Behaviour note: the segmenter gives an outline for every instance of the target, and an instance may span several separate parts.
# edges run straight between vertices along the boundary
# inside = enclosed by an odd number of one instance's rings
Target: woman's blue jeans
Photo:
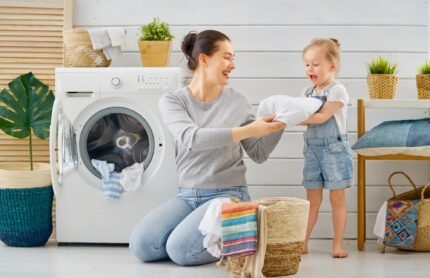
[[[250,201],[247,187],[243,186],[234,187],[219,189],[201,189],[179,188],[176,197],[171,199],[147,214],[138,224],[134,229],[131,236],[129,247],[131,251],[136,257],[145,262],[154,261],[170,258],[176,264],[185,266],[198,265],[214,262],[218,259],[214,257],[203,247],[203,236],[198,227],[209,205],[208,201],[217,198],[235,197],[243,201]]]

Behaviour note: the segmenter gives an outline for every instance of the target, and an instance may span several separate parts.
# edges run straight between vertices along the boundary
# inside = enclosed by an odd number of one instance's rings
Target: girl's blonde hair
[[[305,47],[302,53],[303,58],[308,50],[313,47],[320,47],[324,49],[326,53],[326,56],[327,60],[334,64],[336,64],[338,68],[340,64],[340,44],[337,39],[333,38],[316,38],[311,41],[310,44]]]

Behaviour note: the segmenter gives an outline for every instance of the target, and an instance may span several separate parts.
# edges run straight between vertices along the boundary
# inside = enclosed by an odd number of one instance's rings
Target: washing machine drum
[[[115,111],[100,113],[96,116],[84,126],[80,142],[82,154],[81,155],[84,163],[97,177],[100,174],[90,165],[92,159],[106,161],[115,165],[115,171],[119,172],[135,163],[140,163],[144,162],[144,169],[148,166],[152,158],[154,147],[154,141],[151,129],[145,120],[139,114],[128,111],[122,111],[116,113]]]

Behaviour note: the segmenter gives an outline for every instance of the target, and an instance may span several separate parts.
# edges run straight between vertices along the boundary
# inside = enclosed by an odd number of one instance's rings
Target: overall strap
[[[313,90],[317,87],[315,86],[313,87],[308,87],[305,92],[305,96],[307,97],[311,97]]]

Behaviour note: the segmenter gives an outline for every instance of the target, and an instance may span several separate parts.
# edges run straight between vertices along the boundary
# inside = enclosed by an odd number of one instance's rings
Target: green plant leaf
[[[175,38],[174,37],[171,33],[168,24],[159,20],[159,18],[154,18],[152,22],[146,25],[142,25],[139,29],[140,33],[140,37],[139,39],[143,41],[170,41]]]
[[[423,64],[418,67],[418,73],[421,74],[430,74],[430,59],[426,61]]]
[[[0,106],[0,129],[7,134],[17,138],[25,138],[29,136],[31,131],[40,139],[45,139],[49,137],[49,129],[54,98],[53,92],[47,88],[49,87],[40,81],[30,72],[18,77],[8,84],[10,90],[3,89],[0,95],[0,102],[2,102],[7,106]]]
[[[373,59],[372,59],[370,63],[367,64],[368,72],[370,74],[393,74],[397,73],[397,65],[396,63],[392,63],[387,59],[381,56],[377,57],[379,58]]]

